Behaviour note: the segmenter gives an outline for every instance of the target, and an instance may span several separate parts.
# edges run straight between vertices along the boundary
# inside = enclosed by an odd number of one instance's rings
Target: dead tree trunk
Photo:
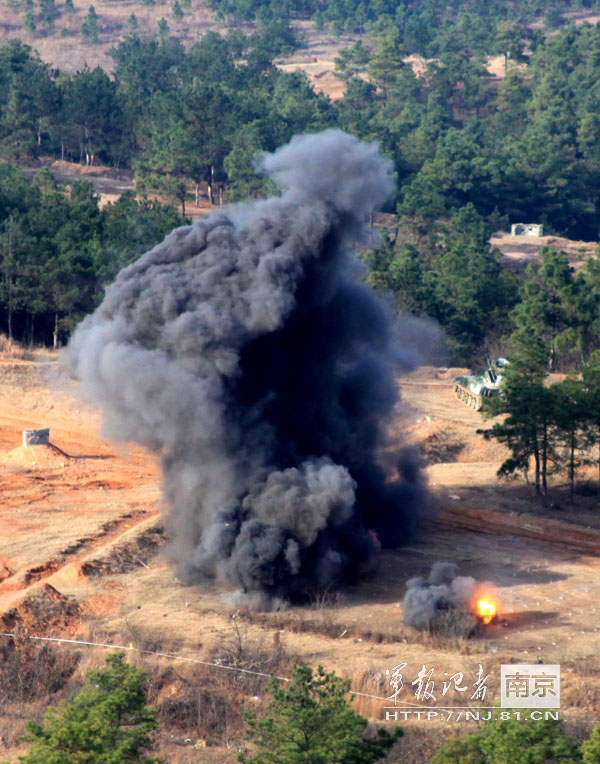
[[[53,334],[53,349],[56,350],[58,349],[59,329],[59,319],[58,312],[55,312],[55,318]]]

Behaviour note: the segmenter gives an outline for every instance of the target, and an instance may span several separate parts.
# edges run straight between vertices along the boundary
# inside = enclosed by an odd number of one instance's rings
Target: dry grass
[[[344,630],[344,626],[340,626],[339,619],[339,610],[344,607],[344,597],[340,592],[327,590],[314,593],[311,602],[311,609],[317,614],[318,623],[321,628],[320,633],[335,638],[339,636]]]
[[[278,631],[271,635],[244,620],[235,612],[228,628],[207,645],[184,645],[206,660],[222,665],[222,669],[132,652],[127,658],[147,672],[146,692],[150,703],[158,709],[160,727],[156,750],[172,764],[195,764],[199,762],[233,764],[244,737],[244,711],[259,711],[264,707],[267,678],[238,671],[227,671],[225,667],[288,677],[297,657],[290,654]],[[0,707],[0,736],[13,758],[25,752],[18,744],[26,720],[41,720],[48,704],[54,704],[81,685],[88,670],[104,667],[108,650],[90,649],[84,653],[67,646],[45,650],[22,639],[14,643],[14,664],[21,673],[35,665],[38,685],[51,693],[42,702],[30,688],[23,694],[21,679],[8,683],[18,688],[19,698]],[[565,663],[564,706],[570,707],[567,719],[568,734],[583,740],[590,734],[589,716],[599,695],[600,658],[591,657]],[[426,764],[449,731],[437,725],[408,725],[403,736],[386,758],[388,764],[409,761],[413,764]],[[349,675],[353,690],[363,694],[353,697],[352,706],[360,714],[372,720],[381,720],[382,701],[390,692],[384,668],[373,662],[362,671]],[[183,646],[177,638],[169,640],[160,630],[128,625],[125,634],[90,632],[85,635],[89,640],[123,645],[130,641],[139,649],[173,654],[182,652]],[[450,621],[444,626],[454,635],[460,636],[460,622]],[[485,673],[492,671],[493,666],[485,666]],[[5,690],[6,684],[3,675],[0,679]],[[61,667],[68,666],[69,672],[61,671]],[[43,666],[53,669],[43,673]]]
[[[314,596],[311,608],[299,608],[273,613],[256,612],[249,609],[238,611],[238,617],[243,621],[284,632],[321,635],[334,640],[353,640],[374,644],[418,643],[431,648],[452,649],[457,650],[462,654],[470,654],[469,641],[477,633],[478,621],[471,613],[458,609],[453,609],[442,613],[427,631],[400,630],[397,623],[385,624],[373,627],[364,622],[348,622],[345,618],[348,614],[342,594],[325,592]]]
[[[31,641],[24,630],[16,630],[14,638],[2,638],[0,646],[0,743],[13,754],[24,753],[27,747],[20,742],[27,721],[41,722],[48,706],[58,703],[72,688],[80,683],[78,669],[81,656],[80,652]]]
[[[251,636],[248,625],[243,623],[236,612],[231,619],[231,628],[209,651],[210,660],[220,665],[234,670],[219,672],[220,681],[222,685],[249,695],[256,695],[262,692],[267,682],[267,678],[251,672],[270,675],[289,670],[293,660],[287,651],[279,631],[275,631],[271,638],[264,632],[260,632],[260,636]]]
[[[389,679],[383,670],[374,665],[370,665],[367,669],[349,677],[353,691],[360,694],[353,695],[352,706],[357,713],[370,719],[381,718],[383,700],[390,694]]]
[[[3,638],[0,650],[0,710],[4,704],[16,701],[25,703],[58,693],[64,688],[76,671],[80,658],[78,653],[54,647],[47,643],[43,644],[31,641],[24,630],[16,628],[14,638]]]
[[[414,725],[405,730],[405,735],[399,739],[385,759],[386,764],[430,764],[432,757],[435,752],[449,736],[450,730],[434,726],[430,724],[419,726]]]
[[[9,751],[12,756],[25,753],[28,747],[22,743],[21,738],[25,730],[26,721],[33,721],[37,723],[41,723],[48,706],[46,700],[39,700],[31,703],[15,702],[7,704],[0,709],[0,744],[2,744],[2,751],[3,761]],[[18,761],[15,757],[12,761]]]
[[[174,661],[148,654],[132,653],[130,659],[147,672],[146,690],[150,704],[158,707],[161,739],[165,745],[174,745],[180,748],[220,747],[232,750],[241,744],[245,726],[243,712],[258,709],[270,675],[289,675],[294,658],[287,650],[278,632],[271,636],[264,633],[250,633],[250,628],[234,615],[228,629],[202,651],[202,645],[195,646],[203,660],[224,668],[220,669],[207,665]],[[127,638],[140,650],[173,654],[181,652],[181,645],[176,639],[165,643],[164,636],[156,631],[128,625]],[[95,640],[118,643],[119,637],[95,634]],[[169,747],[169,761],[187,760],[182,752],[173,758]]]
[[[247,609],[240,611],[240,618],[248,622],[283,632],[298,634],[313,634],[326,637],[333,640],[348,640],[352,639],[376,644],[393,644],[407,641],[407,635],[399,631],[396,623],[382,625],[378,628],[367,626],[363,622],[347,622],[343,616],[349,614],[344,605],[343,595],[335,594],[329,595],[325,593],[314,597],[311,608],[297,608],[285,611],[270,613],[257,612]]]
[[[188,762],[186,749],[193,749],[197,757],[189,761],[205,760],[197,753],[201,748],[237,751],[242,742],[245,728],[244,712],[258,710],[271,674],[288,676],[295,659],[288,652],[279,634],[250,634],[248,627],[233,618],[228,630],[201,652],[202,645],[195,646],[204,660],[223,666],[221,670],[207,665],[175,661],[148,653],[155,652],[171,654],[181,653],[182,647],[178,640],[166,640],[162,632],[128,624],[125,635],[91,630],[81,636],[86,640],[107,644],[132,644],[138,649],[127,654],[127,660],[145,671],[147,676],[145,687],[149,703],[158,709],[160,747],[170,762]],[[89,648],[82,653],[67,645],[55,647],[31,642],[24,633],[6,644],[0,653],[0,739],[11,752],[15,752],[27,720],[41,721],[48,705],[54,705],[81,687],[89,670],[105,669],[107,655],[117,650]],[[208,755],[207,761],[225,761]],[[245,672],[260,672],[261,676]]]
[[[431,433],[422,440],[420,447],[421,454],[427,464],[436,464],[453,462],[457,461],[460,454],[464,449],[466,444],[460,437],[456,430],[446,428],[446,429]]]
[[[17,36],[38,51],[42,59],[66,72],[73,73],[81,69],[86,64],[91,68],[100,66],[107,71],[112,71],[114,63],[108,51],[128,33],[128,19],[133,12],[138,20],[139,32],[142,37],[156,37],[158,23],[162,17],[167,20],[171,30],[188,47],[202,34],[211,29],[219,28],[208,3],[193,0],[191,11],[186,11],[181,22],[174,19],[171,12],[173,3],[167,0],[155,0],[155,4],[146,6],[137,0],[121,0],[117,3],[110,0],[97,0],[93,3],[98,16],[99,44],[90,45],[81,34],[81,27],[90,5],[89,0],[74,0],[74,12],[70,14],[65,12],[63,3],[58,0],[56,5],[60,15],[56,21],[54,30],[50,31],[39,25],[35,32],[27,33],[22,27],[22,14],[4,3],[0,8],[0,45],[8,40]]]
[[[470,639],[476,635],[478,624],[476,617],[471,613],[460,608],[452,608],[442,611],[416,641],[433,648],[454,650],[463,653]]]
[[[6,335],[0,333],[0,357],[4,359],[28,361],[34,360],[40,351],[22,344],[13,339],[11,339]]]
[[[596,719],[600,714],[600,656],[592,655],[574,660],[563,662],[561,668],[561,706],[584,711]]]

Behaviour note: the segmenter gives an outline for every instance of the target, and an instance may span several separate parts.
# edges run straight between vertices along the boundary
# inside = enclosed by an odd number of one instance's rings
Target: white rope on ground
[[[100,643],[81,640],[43,636],[25,635],[27,639],[47,642],[71,644],[83,646],[108,648],[134,652],[203,665],[221,669],[269,678],[273,677],[279,681],[290,682],[289,678],[252,670],[228,666],[221,664],[179,655],[146,650],[134,647],[131,642],[129,646],[106,643]],[[388,698],[350,690],[349,694],[356,696],[386,701]],[[395,704],[418,708],[422,708],[416,704],[397,700]],[[0,637],[6,637],[15,638],[15,633],[0,632]]]

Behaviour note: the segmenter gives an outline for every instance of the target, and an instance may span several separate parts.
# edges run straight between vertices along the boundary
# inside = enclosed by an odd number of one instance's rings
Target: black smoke
[[[388,308],[363,283],[363,270],[353,250],[367,239],[367,220],[393,193],[392,166],[376,149],[336,129],[295,138],[286,146],[262,158],[259,168],[279,186],[282,195],[263,201],[241,204],[175,231],[116,277],[99,308],[78,326],[67,351],[67,364],[91,400],[104,406],[109,436],[137,442],[161,455],[168,526],[181,579],[191,583],[217,577],[245,590],[288,599],[355,579],[380,546],[400,545],[412,530],[423,495],[417,464],[408,451],[396,450],[394,475],[379,462],[386,427],[397,399],[396,371],[411,364]]]

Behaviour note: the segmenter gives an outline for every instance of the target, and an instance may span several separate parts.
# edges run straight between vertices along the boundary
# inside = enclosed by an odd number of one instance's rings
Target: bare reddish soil
[[[499,697],[499,663],[544,661],[563,664],[563,713],[569,719],[595,719],[600,715],[600,577],[600,531],[586,528],[595,508],[580,497],[576,508],[552,513],[535,503],[529,486],[499,483],[494,474],[504,454],[501,446],[483,441],[474,431],[483,425],[480,415],[455,400],[452,389],[453,370],[422,369],[401,381],[404,396],[390,429],[391,441],[409,437],[422,452],[436,507],[417,538],[403,548],[382,553],[378,565],[358,585],[317,603],[318,607],[292,607],[281,613],[253,613],[224,586],[215,584],[189,588],[180,584],[163,555],[165,540],[159,513],[159,473],[154,457],[134,448],[116,447],[101,438],[99,413],[77,401],[74,387],[58,373],[55,359],[46,353],[32,360],[1,359],[0,366],[0,530],[0,631],[23,629],[30,635],[77,638],[153,649],[200,657],[228,638],[236,610],[253,638],[284,639],[288,651],[313,665],[322,664],[351,678],[355,688],[383,699],[390,691],[384,671],[404,660],[414,676],[424,662],[439,673],[459,670],[473,678],[480,663],[490,675],[488,701]],[[403,625],[401,602],[408,577],[424,573],[438,560],[454,561],[462,574],[493,581],[499,590],[501,619],[470,640],[449,637],[438,641]],[[210,748],[195,758],[184,758],[166,743],[162,752],[177,761],[235,761],[235,751]],[[52,445],[21,448],[21,430],[49,425]],[[375,720],[382,720],[384,700],[358,698],[357,708]],[[15,761],[22,748],[0,744],[0,756]],[[433,725],[428,739],[442,731]],[[424,734],[415,721],[415,737]]]

